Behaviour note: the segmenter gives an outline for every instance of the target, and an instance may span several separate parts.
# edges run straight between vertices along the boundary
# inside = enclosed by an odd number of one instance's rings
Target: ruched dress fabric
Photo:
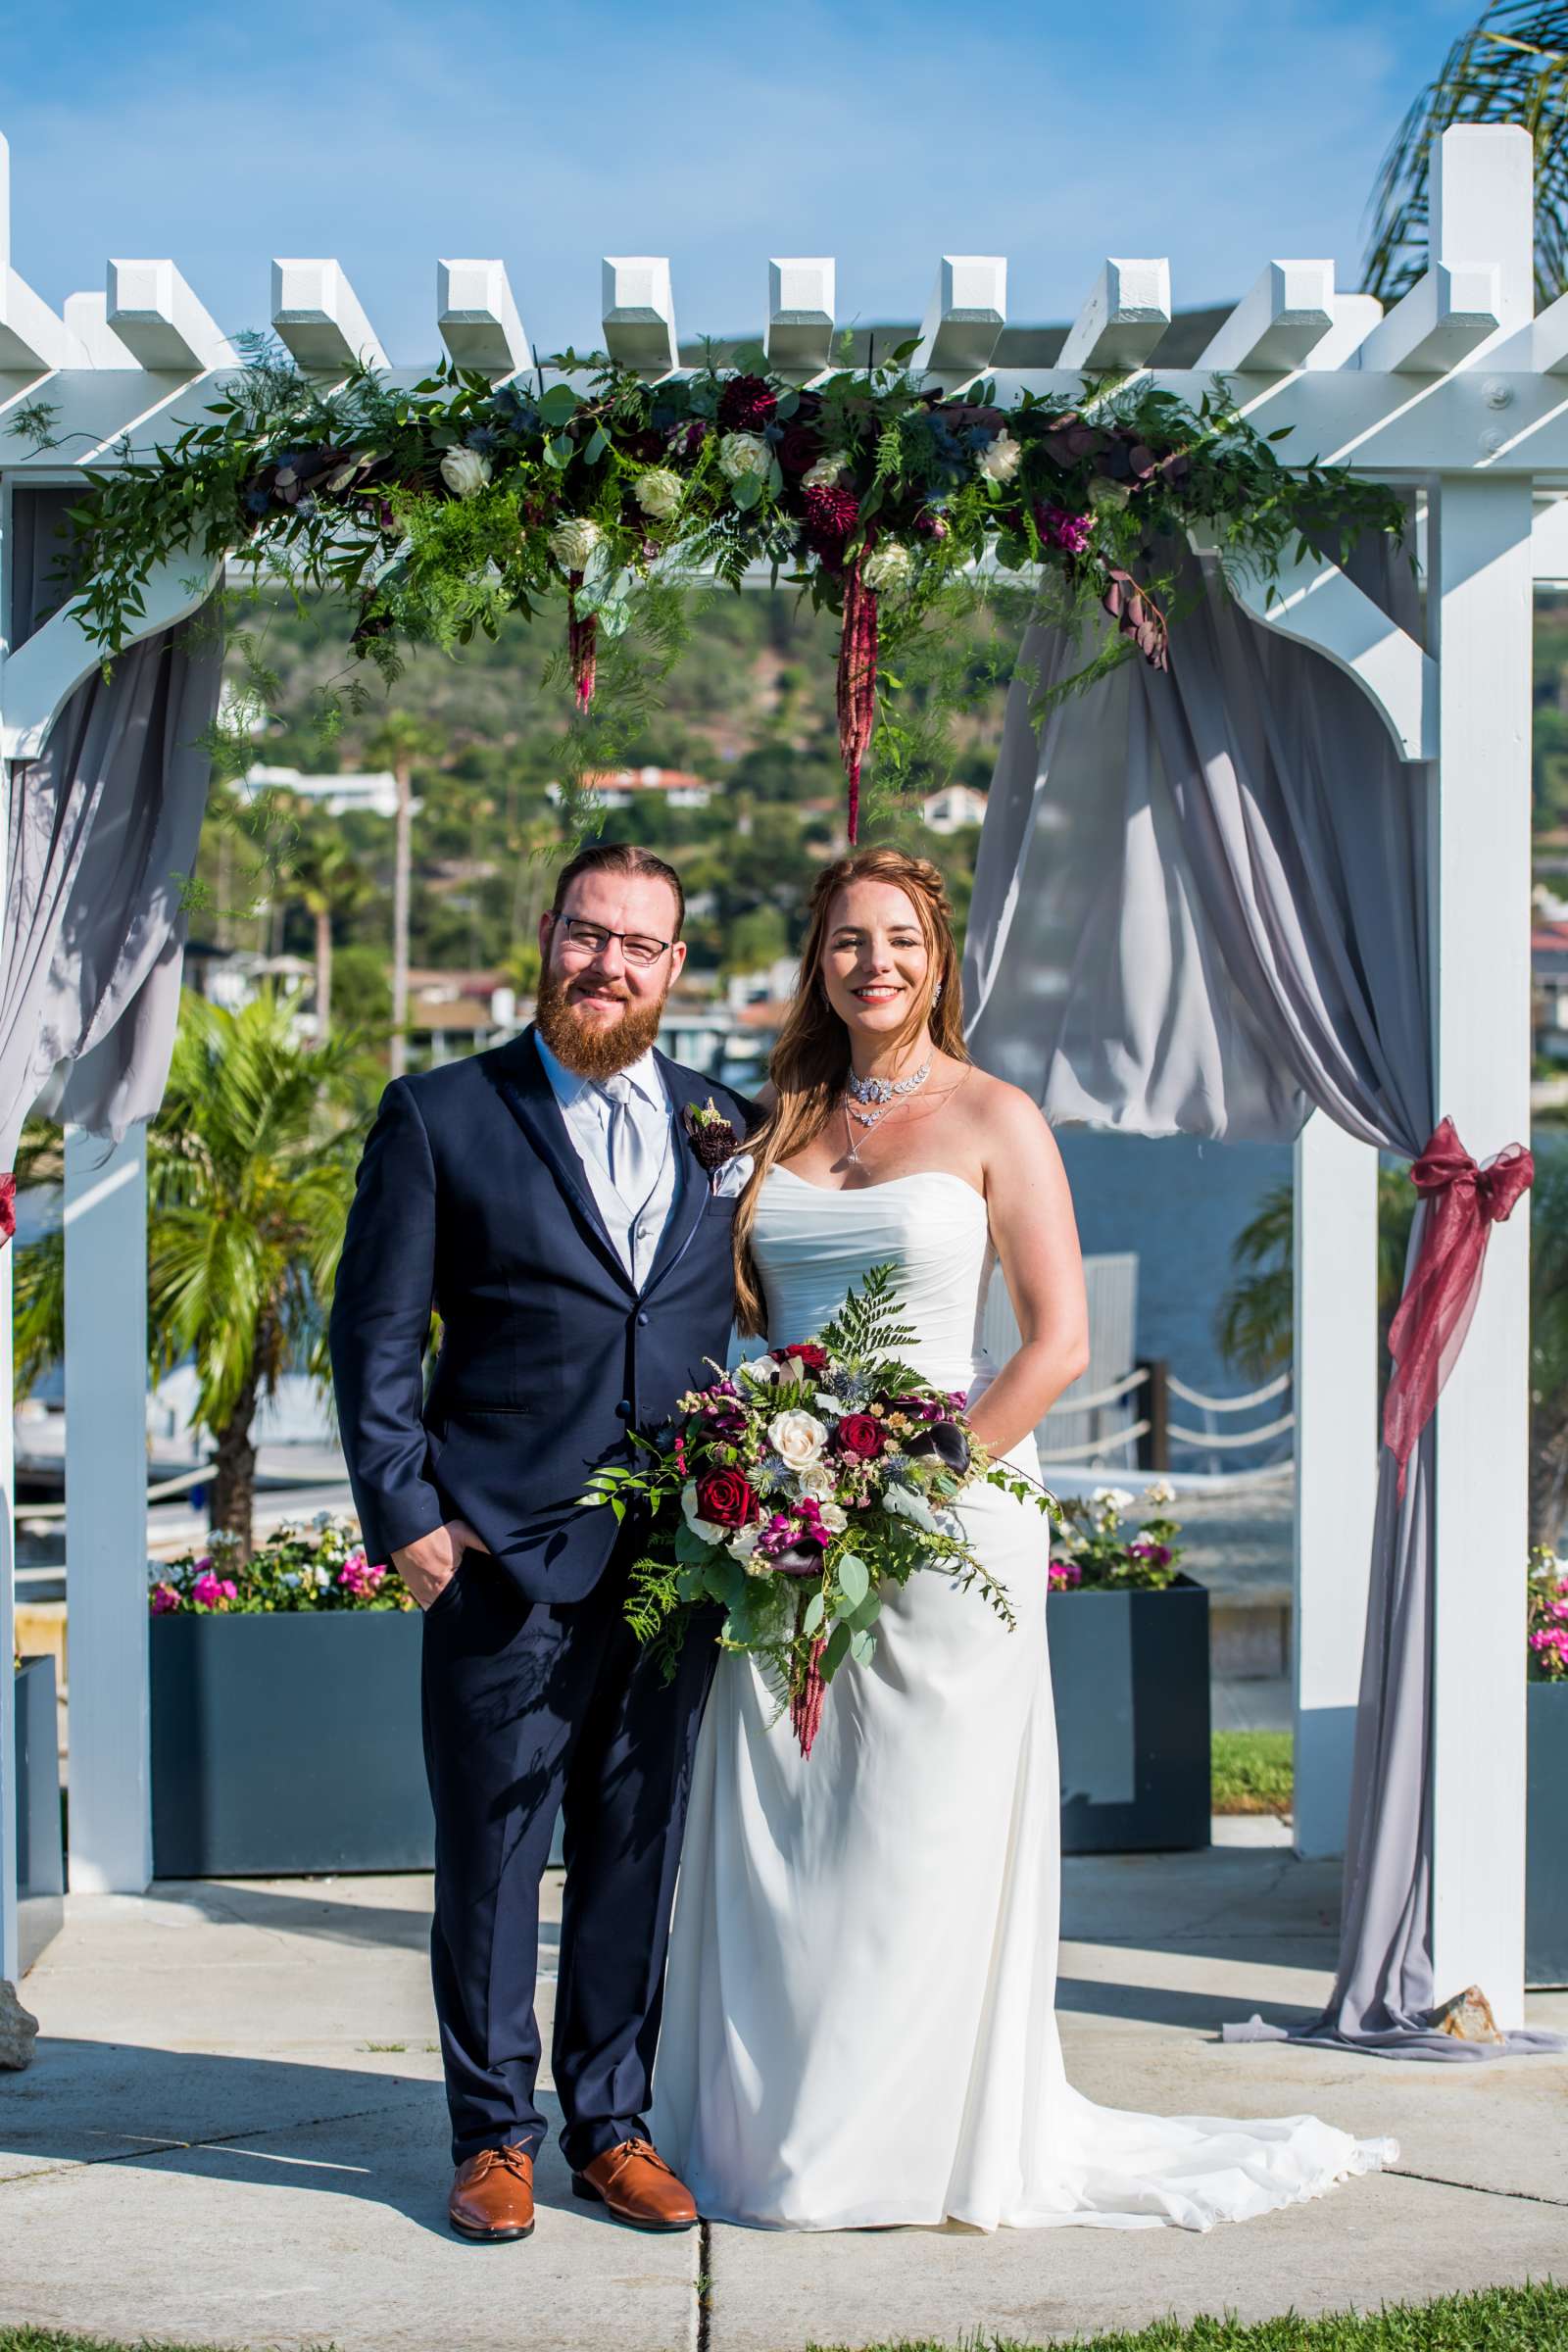
[[[962,1497],[963,1530],[1008,1592],[1018,1624],[1010,1633],[977,1592],[928,1572],[887,1594],[873,1662],[835,1678],[808,1761],[750,1660],[722,1656],[701,1731],[676,1900],[654,2094],[656,2139],[710,2220],[806,2230],[923,2225],[1206,2229],[1317,2196],[1339,2180],[1394,2161],[1394,2140],[1359,2141],[1309,2115],[1263,2121],[1153,2116],[1095,2106],[1066,2082],[1054,2014],[1060,1876],[1057,1755],[1046,1638],[1048,1524],[1034,1504],[982,1486]],[[932,1382],[976,1396],[994,1370],[976,1359],[978,1322],[993,1260],[984,1200],[960,1177],[932,1170],[840,1193],[773,1169],[765,1181],[754,1236],[774,1346],[815,1335],[872,1264],[893,1259],[915,1345],[901,1350]],[[1038,1476],[1032,1439],[1010,1458]]]

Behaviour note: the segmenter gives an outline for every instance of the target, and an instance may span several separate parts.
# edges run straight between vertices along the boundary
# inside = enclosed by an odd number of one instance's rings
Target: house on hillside
[[[347,771],[310,775],[290,766],[255,762],[235,787],[251,800],[266,790],[284,791],[319,805],[327,815],[335,817],[351,811],[368,813],[386,819],[394,818],[397,808],[397,781],[392,771]],[[419,804],[416,800],[412,805],[416,813]]]
[[[583,781],[601,807],[608,809],[626,809],[648,797],[670,808],[701,809],[709,807],[715,793],[712,784],[689,771],[647,765],[641,767],[590,772]],[[561,802],[563,788],[554,781],[545,788],[552,804]]]
[[[964,784],[950,784],[926,796],[922,803],[922,816],[927,829],[937,834],[949,834],[978,826],[983,822],[987,805],[987,793]]]

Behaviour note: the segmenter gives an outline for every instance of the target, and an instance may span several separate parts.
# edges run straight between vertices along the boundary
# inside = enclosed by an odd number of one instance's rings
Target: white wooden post
[[[1295,1377],[1298,1491],[1294,1571],[1295,1847],[1302,1857],[1343,1853],[1346,1836],[1376,1496],[1377,1463],[1377,1152],[1319,1111],[1310,1116],[1297,1141],[1295,1166]]]
[[[152,1876],[149,1748],[146,1396],[146,1134],[139,1124],[115,1148],[73,1127],[66,1132],[66,1522],[70,1686],[70,1883],[74,1892],[142,1891]]]
[[[1528,1346],[1528,1220],[1524,1203],[1493,1233],[1477,1314],[1436,1414],[1433,1951],[1438,1999],[1479,1983],[1503,2026],[1522,2023],[1526,1755],[1524,1563],[1527,1540]],[[1530,480],[1482,474],[1442,475],[1435,504],[1431,591],[1440,677],[1440,772],[1431,809],[1434,1027],[1438,1113],[1452,1116],[1462,1143],[1480,1158],[1529,1135],[1532,571]],[[1530,139],[1522,129],[1446,134],[1435,194],[1433,259],[1459,269],[1484,258],[1497,262],[1504,329],[1528,322],[1533,300]],[[1480,455],[1502,445],[1509,419],[1478,411]]]

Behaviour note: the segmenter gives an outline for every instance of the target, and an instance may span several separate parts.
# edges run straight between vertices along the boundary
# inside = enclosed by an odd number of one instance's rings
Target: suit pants
[[[671,1682],[627,1627],[622,1610],[636,1539],[628,1533],[592,1592],[567,1604],[529,1600],[490,1555],[471,1550],[424,1616],[422,1669],[424,1750],[437,1830],[432,1968],[456,2165],[487,2146],[539,2147],[548,2130],[534,2095],[542,2046],[534,2009],[540,1886],[558,1811],[563,1812],[565,1872],[552,2055],[554,2082],[564,2110],[563,2150],[574,2171],[629,2136],[644,2136],[678,1856],[699,1724],[716,1654],[710,1625],[690,1629]]]

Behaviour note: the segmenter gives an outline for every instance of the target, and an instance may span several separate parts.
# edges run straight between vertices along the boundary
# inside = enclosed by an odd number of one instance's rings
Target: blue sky
[[[1405,105],[1481,4],[1358,6],[1338,0],[1189,0],[1186,6],[974,8],[926,0],[843,7],[578,0],[416,7],[395,0],[325,12],[318,0],[278,0],[247,12],[174,0],[59,0],[8,24],[0,82],[0,127],[12,146],[13,263],[49,302],[102,283],[106,258],[171,256],[224,328],[267,324],[271,256],[337,256],[395,364],[433,362],[436,257],[505,258],[523,321],[539,350],[597,341],[602,253],[668,253],[681,334],[760,331],[769,255],[835,254],[840,321],[919,316],[942,251],[1007,255],[1011,318],[1038,321],[1075,314],[1104,255],[1169,255],[1177,309],[1240,294],[1271,257],[1333,255],[1354,284],[1368,187]]]

